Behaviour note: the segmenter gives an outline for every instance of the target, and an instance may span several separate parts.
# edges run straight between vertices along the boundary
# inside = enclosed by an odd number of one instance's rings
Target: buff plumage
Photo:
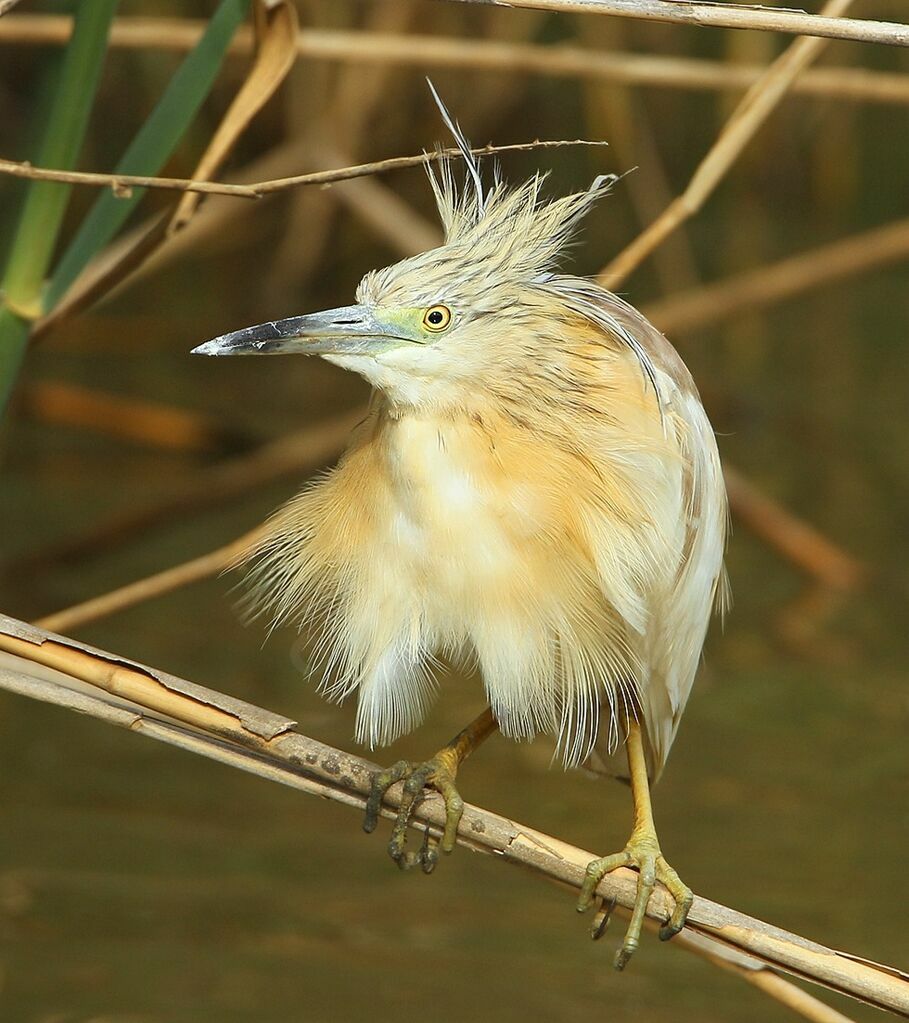
[[[726,501],[715,440],[690,375],[666,339],[632,307],[591,281],[558,273],[558,264],[579,221],[610,185],[602,178],[588,191],[546,202],[539,175],[514,190],[499,182],[484,192],[476,164],[468,157],[468,186],[459,192],[447,167],[432,182],[446,236],[443,246],[365,276],[356,296],[361,305],[378,310],[443,306],[454,316],[451,329],[435,343],[374,354],[329,354],[324,357],[364,375],[375,388],[370,410],[336,469],[309,485],[273,517],[252,556],[253,608],[312,631],[315,669],[327,696],[358,698],[357,736],[370,747],[387,743],[418,726],[433,701],[438,656],[477,664],[499,728],[514,739],[553,734],[565,763],[609,771],[629,713],[642,719],[650,775],[656,777],[665,762],[693,682],[712,607],[722,596]]]
[[[391,787],[402,781],[388,852],[399,865],[434,869],[438,848],[427,839],[416,854],[405,847],[414,807],[427,784],[443,796],[446,812],[440,850],[454,849],[464,805],[454,782],[461,762],[496,729],[516,740],[551,734],[565,764],[623,774],[617,753],[623,754],[635,809],[631,834],[624,850],[589,863],[577,908],[592,906],[602,877],[622,866],[639,870],[632,917],[614,964],[622,970],[637,947],[650,895],[657,881],[669,890],[676,904],[660,935],[670,938],[684,926],[694,896],[662,855],[652,814],[650,784],[664,766],[695,677],[712,607],[725,601],[726,498],[715,439],[689,372],[666,339],[633,308],[592,281],[563,274],[558,267],[579,222],[612,182],[600,178],[585,192],[546,201],[540,175],[511,190],[497,178],[488,191],[464,137],[438,101],[465,159],[467,185],[458,191],[448,164],[431,180],[445,232],[444,245],[365,276],[353,306],[259,324],[206,342],[195,351],[212,355],[299,352],[318,355],[364,376],[374,387],[370,409],[336,468],[308,486],[272,518],[251,551],[251,610],[294,623],[313,637],[313,665],[321,687],[331,699],[357,698],[357,736],[370,747],[388,743],[419,725],[434,699],[439,658],[477,664],[491,706],[431,759],[421,763],[402,761],[374,775],[363,827],[372,832]]]

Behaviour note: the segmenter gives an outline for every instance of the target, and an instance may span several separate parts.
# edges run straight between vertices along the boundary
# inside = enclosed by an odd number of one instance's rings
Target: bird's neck
[[[424,416],[432,413],[446,419],[470,414],[478,399],[477,388],[468,386],[462,377],[454,373],[441,371],[448,368],[439,366],[437,353],[423,353],[423,364],[412,364],[394,361],[389,357],[383,360],[360,354],[324,355],[325,360],[357,373],[367,380],[376,391],[376,404],[387,417],[402,418],[411,415]]]

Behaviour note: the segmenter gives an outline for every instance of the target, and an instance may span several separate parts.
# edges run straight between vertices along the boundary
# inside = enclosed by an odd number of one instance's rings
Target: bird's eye
[[[446,329],[451,322],[452,316],[451,311],[445,305],[436,305],[426,310],[423,319],[423,325],[427,330],[438,332]]]

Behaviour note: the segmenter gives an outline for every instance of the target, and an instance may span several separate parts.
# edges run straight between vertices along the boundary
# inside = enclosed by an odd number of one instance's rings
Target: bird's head
[[[465,187],[456,187],[450,164],[443,160],[437,173],[428,173],[444,227],[444,244],[385,268],[369,272],[358,285],[355,305],[267,322],[215,338],[194,349],[195,354],[215,355],[300,353],[317,355],[359,373],[396,403],[411,406],[462,404],[490,379],[525,374],[530,365],[556,348],[570,322],[591,319],[590,282],[555,274],[557,263],[580,220],[615,179],[599,177],[587,191],[550,200],[541,197],[544,176],[538,174],[517,188],[509,188],[498,178],[484,189],[479,165],[466,140],[440,103],[443,115],[457,142],[467,169]]]

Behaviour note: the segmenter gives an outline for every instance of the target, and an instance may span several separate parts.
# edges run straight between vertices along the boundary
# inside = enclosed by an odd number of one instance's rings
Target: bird
[[[593,279],[564,273],[562,264],[585,216],[611,189],[616,176],[600,176],[583,192],[547,198],[545,173],[510,187],[496,167],[490,181],[464,134],[434,91],[443,118],[457,145],[463,177],[442,153],[428,176],[445,234],[442,245],[364,275],[352,306],[274,320],[219,336],[192,350],[203,355],[312,354],[364,377],[373,388],[369,408],[338,463],[275,513],[249,550],[251,610],[311,630],[321,692],[333,701],[356,695],[356,739],[371,748],[386,745],[420,725],[437,694],[440,658],[477,665],[489,707],[426,762],[401,761],[374,774],[363,828],[373,831],[388,788],[405,782],[388,850],[399,866],[429,870],[455,845],[463,804],[456,782],[462,761],[495,731],[515,741],[551,735],[563,764],[627,780],[633,801],[633,826],[625,848],[588,864],[577,908],[590,909],[602,877],[621,866],[638,871],[634,911],[613,965],[622,970],[637,948],[650,894],[660,882],[675,899],[659,935],[668,940],[683,928],[694,894],[662,855],[649,792],[663,769],[694,681],[712,612],[726,608],[727,499],[715,436],[691,375],[672,345],[638,310]],[[447,814],[441,839],[412,852],[405,839],[414,808],[426,788],[441,793]]]

